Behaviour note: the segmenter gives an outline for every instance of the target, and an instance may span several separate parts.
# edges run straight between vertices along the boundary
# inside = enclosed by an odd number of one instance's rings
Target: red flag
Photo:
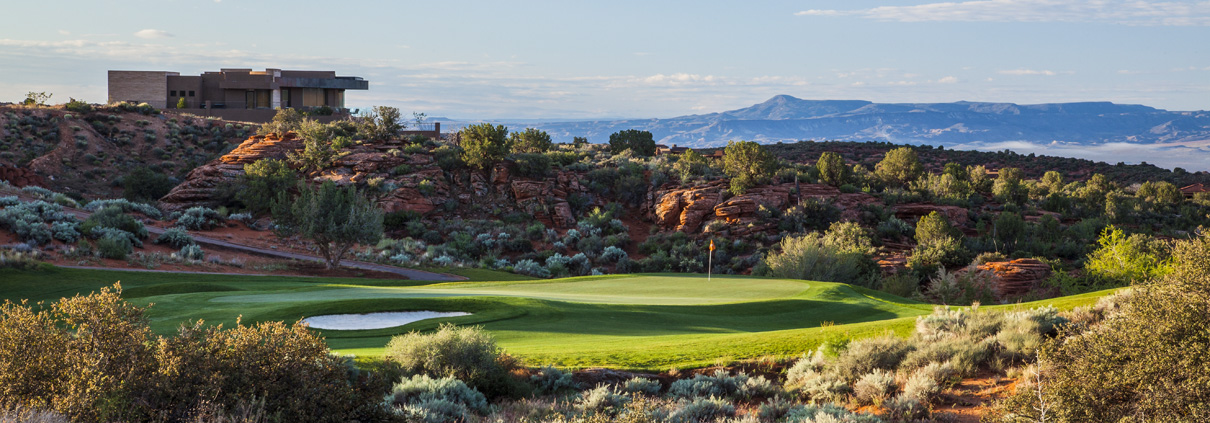
[[[709,251],[711,251],[711,252],[715,250],[715,246],[713,241],[711,238],[709,246]]]

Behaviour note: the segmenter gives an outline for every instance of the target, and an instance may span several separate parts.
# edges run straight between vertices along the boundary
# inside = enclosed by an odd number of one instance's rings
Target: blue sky
[[[226,67],[321,69],[370,79],[370,91],[349,93],[348,106],[390,105],[435,116],[471,119],[495,118],[574,119],[666,117],[747,107],[780,93],[811,99],[859,99],[880,102],[945,102],[963,100],[1025,103],[1095,101],[1142,104],[1172,110],[1210,110],[1210,1],[1067,0],[890,1],[642,1],[579,2],[416,1],[374,2],[203,0],[46,0],[6,3],[0,21],[0,101],[19,101],[27,91],[50,91],[58,103],[71,97],[104,102],[107,69],[170,70],[190,74]]]

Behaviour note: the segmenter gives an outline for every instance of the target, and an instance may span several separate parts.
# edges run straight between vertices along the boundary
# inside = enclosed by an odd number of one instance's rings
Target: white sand
[[[457,312],[411,311],[413,312],[382,312],[362,314],[349,314],[316,316],[304,318],[303,322],[309,324],[311,328],[337,330],[356,330],[390,328],[428,319],[447,317],[453,317],[469,315],[471,313]]]

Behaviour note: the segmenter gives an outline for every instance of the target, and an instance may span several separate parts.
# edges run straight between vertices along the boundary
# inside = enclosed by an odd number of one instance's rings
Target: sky
[[[577,119],[662,118],[743,108],[782,93],[805,99],[856,99],[880,102],[926,102],[977,101],[1021,103],[1108,101],[1176,110],[1210,110],[1210,1],[1092,0],[859,1],[565,1],[429,1],[73,0],[7,1],[0,16],[0,101],[20,101],[28,91],[51,91],[53,103],[75,98],[93,102],[105,102],[107,69],[177,71],[187,75],[227,68],[269,68],[329,70],[370,80],[370,90],[348,92],[349,108],[383,105],[455,119]]]

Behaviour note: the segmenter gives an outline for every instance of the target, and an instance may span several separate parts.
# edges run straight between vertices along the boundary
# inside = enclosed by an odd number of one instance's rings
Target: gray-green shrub
[[[831,403],[826,403],[821,405],[805,405],[796,408],[787,413],[785,421],[789,423],[879,423],[883,421],[872,415],[861,413],[854,413],[841,406]]]
[[[192,236],[188,234],[185,229],[178,227],[173,227],[166,230],[157,237],[153,242],[156,244],[166,244],[175,248],[182,248],[189,245],[193,245],[195,242]]]
[[[683,379],[673,382],[669,388],[669,395],[680,398],[701,398],[712,397],[736,399],[747,399],[770,396],[777,391],[770,382],[762,376],[751,377],[741,371],[732,377],[725,370],[718,370],[711,376],[699,374],[690,379]]]
[[[838,375],[850,382],[877,369],[888,370],[895,370],[908,353],[912,352],[916,347],[904,339],[891,335],[859,340],[849,344],[847,349],[840,354],[831,366]]]
[[[201,261],[205,259],[205,254],[201,247],[195,244],[185,246],[177,253],[178,257],[184,260],[195,261]]]
[[[219,215],[217,211],[207,208],[198,206],[187,209],[176,221],[177,225],[192,230],[200,230],[211,229],[218,223]]]
[[[657,396],[662,389],[660,382],[653,379],[639,377],[635,377],[626,381],[622,388],[624,392],[635,394],[641,394],[649,396]]]
[[[859,404],[866,405],[879,405],[890,395],[894,393],[897,387],[895,380],[894,373],[889,371],[878,369],[859,378],[853,386],[854,398]]]
[[[540,369],[538,373],[530,377],[530,383],[533,385],[535,393],[541,395],[552,395],[565,393],[578,390],[581,386],[572,380],[572,375],[552,366],[545,366]]]
[[[711,422],[722,418],[735,416],[735,407],[726,400],[718,398],[711,397],[709,398],[697,398],[689,402],[682,403],[679,407],[668,416],[668,421],[674,423],[688,423]]]
[[[454,377],[480,390],[492,390],[501,389],[500,384],[502,379],[507,377],[506,370],[497,362],[501,355],[501,350],[490,335],[479,326],[461,327],[446,323],[440,326],[437,331],[430,333],[411,332],[407,334],[393,337],[386,347],[385,356],[401,365],[402,370],[408,374],[424,374],[434,377]]]
[[[576,402],[576,406],[582,410],[596,412],[615,410],[627,404],[632,398],[620,392],[616,387],[608,385],[600,385],[595,388],[582,392]]]
[[[459,405],[465,409],[479,413],[485,413],[490,410],[485,396],[462,381],[452,377],[434,378],[424,374],[418,374],[408,378],[404,378],[393,386],[387,397],[387,402],[389,406],[401,407],[407,405],[415,405],[427,401],[437,400]]]

